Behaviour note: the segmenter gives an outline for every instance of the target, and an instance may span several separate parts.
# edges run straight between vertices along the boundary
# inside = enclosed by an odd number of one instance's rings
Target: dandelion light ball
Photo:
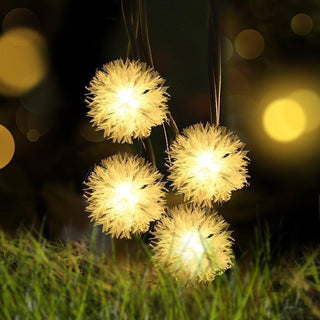
[[[206,214],[204,209],[183,204],[171,209],[169,216],[163,218],[160,223],[156,226],[154,233],[156,239],[154,245],[154,259],[157,265],[176,275],[176,277],[183,281],[212,281],[217,275],[221,274],[232,266],[232,247],[233,240],[230,236],[231,232],[227,230],[227,224],[221,217],[216,214]]]
[[[244,149],[245,145],[239,139],[239,138],[225,128],[208,124],[204,125],[200,123],[189,127],[183,130],[182,134],[178,136],[171,146],[169,153],[173,163],[169,167],[169,177],[175,190],[179,193],[184,194],[185,201],[190,201],[198,205],[205,205],[209,206],[214,202],[223,202],[229,200],[232,191],[240,189],[247,184],[247,166],[248,162],[247,153]]]
[[[90,213],[89,217],[99,225],[102,225],[103,231],[114,237],[121,238],[131,238],[131,233],[142,233],[148,230],[150,222],[156,220],[160,219],[164,211],[165,203],[165,193],[163,181],[161,182],[162,176],[152,165],[146,162],[143,158],[135,157],[125,154],[118,154],[107,158],[94,168],[85,184],[87,187],[85,195],[88,204],[86,210]]]
[[[152,127],[161,125],[167,117],[168,110],[167,105],[168,98],[167,89],[164,85],[165,80],[161,78],[159,74],[143,62],[126,60],[119,59],[106,64],[101,69],[97,71],[88,88],[89,94],[87,100],[90,109],[88,114],[92,119],[91,121],[98,130],[103,130],[105,137],[119,143],[132,143],[132,138],[147,138],[151,133]]]

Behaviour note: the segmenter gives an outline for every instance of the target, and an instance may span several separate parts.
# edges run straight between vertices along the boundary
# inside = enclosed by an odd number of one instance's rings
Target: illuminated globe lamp
[[[196,168],[197,173],[198,172],[197,176],[200,181],[202,181],[208,178],[213,178],[220,172],[221,168],[221,161],[219,157],[215,157],[215,154],[212,152],[204,152],[197,157],[198,165]]]
[[[121,219],[126,222],[124,229],[127,229],[134,225],[135,213],[136,212],[139,200],[138,192],[138,188],[135,188],[132,182],[127,182],[125,183],[121,183],[115,187],[115,195],[113,199],[112,198],[113,205],[115,209],[112,213],[113,216],[112,219]]]
[[[228,226],[222,217],[213,212],[207,214],[204,208],[183,204],[170,209],[168,216],[165,217],[157,224],[154,232],[155,238],[153,245],[154,253],[154,260],[157,266],[161,268],[183,282],[195,282],[212,281],[215,277],[231,267],[233,257],[231,248],[233,241],[231,237],[231,232],[227,230]]]
[[[144,63],[128,59],[124,61],[121,58],[104,65],[101,70],[98,70],[87,88],[89,92],[87,100],[90,109],[88,113],[92,123],[98,130],[103,130],[105,137],[119,143],[132,143],[134,138],[147,138],[151,133],[152,127],[161,125],[167,117],[168,112],[167,103],[169,96],[166,91],[168,89],[164,85],[165,80],[160,77],[158,73]]]
[[[187,232],[182,236],[179,242],[179,245],[177,249],[177,253],[181,256],[181,266],[184,270],[188,268],[190,272],[195,273],[199,267],[201,263],[204,256],[205,249],[203,245],[203,241],[201,239],[201,234],[195,230],[196,231]],[[193,271],[192,269],[193,266]]]
[[[171,146],[169,153],[172,161],[169,166],[169,178],[172,182],[172,186],[179,193],[184,195],[184,200],[189,201],[197,205],[211,206],[213,202],[224,202],[230,199],[232,191],[242,188],[247,182],[247,166],[248,162],[247,153],[244,149],[244,144],[234,134],[223,127],[207,124],[204,125],[200,123],[189,127],[183,130],[182,134],[178,136]]]
[[[86,182],[87,189],[85,193],[87,204],[86,210],[90,213],[89,218],[98,225],[102,225],[102,230],[113,237],[122,238],[131,238],[133,233],[142,233],[148,231],[150,222],[161,218],[165,208],[165,192],[161,174],[150,164],[141,158],[125,154],[118,154],[102,160],[99,165],[94,168]]]

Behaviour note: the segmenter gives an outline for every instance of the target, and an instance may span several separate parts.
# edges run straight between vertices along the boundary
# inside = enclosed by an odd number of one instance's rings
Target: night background
[[[0,1],[0,38],[0,319],[285,319],[320,319],[320,257],[319,253],[320,213],[320,0],[248,0],[218,1],[126,0],[122,1],[130,17],[130,3],[147,5],[148,31],[155,70],[165,79],[170,96],[169,109],[180,131],[193,124],[210,122],[210,98],[208,57],[213,53],[208,48],[208,3],[213,4],[213,12],[219,19],[221,37],[222,63],[221,124],[236,134],[246,145],[250,161],[248,186],[232,192],[231,200],[215,205],[215,209],[228,223],[234,239],[234,267],[205,284],[186,286],[176,281],[175,274],[164,275],[153,266],[147,249],[150,239],[150,233],[128,240],[114,240],[98,230],[98,241],[89,242],[94,223],[89,221],[84,196],[84,183],[96,165],[103,159],[118,152],[145,155],[139,141],[129,144],[118,144],[104,138],[102,131],[95,131],[88,116],[88,85],[98,69],[108,62],[127,57],[128,38],[125,29],[120,0],[92,1],[58,0]],[[159,171],[167,177],[166,145],[162,126],[152,128],[151,138]],[[182,202],[182,196],[175,195],[168,185],[167,205],[171,207]]]
[[[86,89],[96,70],[109,61],[126,56],[127,39],[122,20],[120,3],[116,1],[93,2],[63,1],[1,1],[0,13],[2,31],[0,58],[0,124],[9,130],[14,138],[15,150],[12,160],[0,169],[1,228],[13,234],[20,225],[39,227],[45,216],[44,232],[48,238],[78,237],[90,228],[82,196],[83,182],[94,165],[103,158],[120,151],[140,152],[138,144],[113,144],[92,128],[86,115],[88,108],[85,101]],[[257,224],[267,222],[273,234],[289,245],[300,245],[319,241],[320,157],[319,125],[316,120],[313,130],[306,130],[288,142],[280,142],[267,135],[262,122],[263,112],[272,101],[288,97],[299,90],[310,90],[300,100],[303,107],[312,103],[315,120],[319,117],[320,99],[318,95],[320,84],[320,3],[316,1],[267,1],[253,0],[220,2],[219,9],[222,38],[222,109],[221,123],[233,131],[246,143],[251,161],[249,187],[234,192],[231,200],[219,207],[219,211],[232,226],[236,240],[245,247]],[[166,81],[171,96],[169,108],[180,130],[194,123],[209,121],[209,97],[207,55],[207,5],[205,1],[163,1],[148,1],[148,17],[149,33],[155,68]],[[29,37],[35,48],[27,45],[16,53],[7,52],[3,34],[18,27],[30,28],[35,35]],[[164,174],[165,144],[161,126],[153,129],[152,136],[158,167]],[[10,64],[21,64],[22,70],[6,68]],[[1,141],[1,154],[5,152],[5,141]],[[34,74],[27,78],[23,72]]]

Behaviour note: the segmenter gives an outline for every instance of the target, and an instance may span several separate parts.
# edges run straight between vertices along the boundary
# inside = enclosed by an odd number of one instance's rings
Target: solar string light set
[[[160,268],[172,273],[181,281],[212,281],[218,275],[232,267],[232,238],[226,222],[213,208],[214,203],[222,204],[230,199],[233,191],[240,189],[246,185],[248,177],[247,166],[249,161],[244,143],[232,132],[220,124],[221,69],[220,42],[218,23],[211,1],[208,7],[208,52],[211,108],[211,123],[196,123],[179,132],[168,108],[169,95],[164,80],[154,68],[152,58],[147,27],[145,1],[122,1],[122,12],[129,41],[127,58],[115,60],[105,64],[98,70],[88,86],[87,102],[92,125],[98,130],[103,130],[105,138],[120,143],[133,143],[133,139],[139,139],[148,157],[119,153],[102,160],[94,168],[86,180],[84,194],[90,219],[102,227],[102,231],[116,238],[131,238],[133,234],[141,234],[150,230],[150,223],[155,222],[151,245],[155,264]],[[169,209],[166,205],[166,192],[164,177],[157,169],[149,137],[153,127],[162,125],[166,139],[168,179],[173,190],[178,194],[183,195],[184,203]],[[167,137],[171,133],[171,140]]]

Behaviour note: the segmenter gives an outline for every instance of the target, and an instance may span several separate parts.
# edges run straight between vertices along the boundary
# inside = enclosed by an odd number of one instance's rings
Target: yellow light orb
[[[273,139],[280,142],[289,142],[298,138],[304,131],[306,124],[306,118],[305,113],[303,109],[296,101],[289,99],[280,99],[271,103],[266,109],[263,115],[263,126],[268,135]]]
[[[23,94],[30,90],[42,81],[47,71],[46,46],[44,38],[35,30],[27,28],[15,28],[4,33],[0,38],[0,89],[2,94],[9,96],[18,96]]]
[[[292,93],[289,97],[297,102],[303,109],[305,113],[306,117],[306,124],[305,131],[309,132],[314,130],[318,128],[320,124],[320,97],[314,92],[310,90],[302,89],[301,90],[297,90]]]
[[[312,31],[313,27],[313,22],[312,18],[308,15],[303,13],[299,13],[292,18],[291,23],[291,27],[292,29],[295,34],[303,36],[308,34]]]
[[[9,130],[3,126],[1,124],[0,127],[0,169],[5,167],[11,160],[14,154],[15,148],[15,144],[14,139]]]
[[[258,57],[263,53],[265,44],[263,36],[257,31],[252,29],[246,29],[248,30],[241,31],[238,35],[235,40],[235,49],[239,56],[246,59],[254,59]]]

